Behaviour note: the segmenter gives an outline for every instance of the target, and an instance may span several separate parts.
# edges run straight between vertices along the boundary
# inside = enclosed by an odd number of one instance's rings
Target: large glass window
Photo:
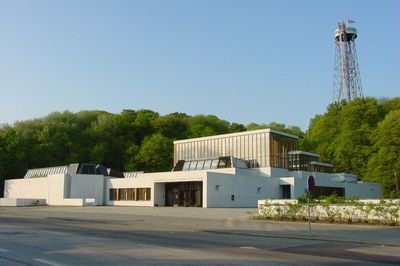
[[[274,133],[270,133],[270,166],[272,167],[283,168],[289,168],[288,152],[291,151],[297,150],[297,139],[282,135]]]
[[[257,161],[261,167],[272,166],[272,167],[289,168],[287,152],[297,150],[297,139],[293,137],[282,134],[267,131],[261,132],[263,131],[255,133],[241,133],[231,136],[210,138],[203,140],[192,140],[182,143],[175,144],[176,154],[175,163],[179,160],[191,161],[196,160],[204,160],[224,156],[232,156],[243,159]]]

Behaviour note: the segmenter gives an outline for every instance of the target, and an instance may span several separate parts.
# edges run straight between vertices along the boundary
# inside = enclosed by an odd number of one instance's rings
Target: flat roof
[[[211,136],[194,138],[174,141],[174,144],[184,143],[188,142],[204,140],[208,140],[224,138],[231,137],[247,135],[261,133],[274,133],[285,136],[297,139],[299,139],[299,137],[295,135],[276,130],[268,128],[266,129],[261,129],[257,130],[247,131],[232,133],[216,135]]]
[[[288,154],[291,155],[299,155],[301,154],[311,156],[320,158],[318,157],[320,157],[319,154],[314,153],[300,150],[295,150],[297,151],[289,151]]]
[[[312,161],[308,164],[313,165],[317,165],[321,166],[334,167],[334,166],[333,164],[320,162],[314,161]]]

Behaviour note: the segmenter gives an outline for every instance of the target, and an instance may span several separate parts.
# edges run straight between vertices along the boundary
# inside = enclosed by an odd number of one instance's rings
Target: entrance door
[[[165,188],[165,196],[166,194],[165,202],[165,206],[170,206],[193,207],[202,207],[202,182],[175,182],[173,183],[166,183]]]

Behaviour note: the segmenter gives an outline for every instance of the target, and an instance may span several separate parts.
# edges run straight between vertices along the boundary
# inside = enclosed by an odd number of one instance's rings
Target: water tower
[[[348,102],[359,97],[363,97],[361,79],[356,51],[355,40],[357,37],[357,32],[356,28],[346,26],[345,22],[340,22],[334,34],[336,51],[335,54],[334,80],[333,101],[336,102],[340,102],[344,100]],[[355,22],[349,19],[348,23],[353,23]]]

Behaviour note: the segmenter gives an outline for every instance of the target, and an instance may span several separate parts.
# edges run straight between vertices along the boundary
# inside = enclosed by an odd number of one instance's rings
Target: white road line
[[[238,248],[245,249],[257,250],[258,248],[250,246],[243,246]]]
[[[188,253],[193,252],[189,250],[179,249],[172,248],[160,246],[147,244],[141,244],[137,243],[139,244],[135,244],[135,246],[140,247],[150,248],[157,249],[157,248],[160,249],[173,251],[177,252],[181,252]]]
[[[40,258],[35,258],[34,260],[48,265],[55,266],[68,266],[65,264],[63,264],[49,260]]]
[[[68,233],[53,231],[45,230],[41,230],[40,232],[52,234],[59,235],[64,235],[62,236],[71,235]]]
[[[189,253],[192,251],[180,249],[171,248],[163,247],[159,247],[159,248],[168,250],[173,251],[180,252]]]
[[[346,249],[349,251],[361,253],[366,254],[370,254],[386,256],[391,256],[400,257],[399,250],[400,252],[400,250],[397,246],[397,248],[389,248],[387,247],[383,249],[375,248],[360,248]]]
[[[0,248],[0,252],[8,252],[10,251],[6,249]]]

